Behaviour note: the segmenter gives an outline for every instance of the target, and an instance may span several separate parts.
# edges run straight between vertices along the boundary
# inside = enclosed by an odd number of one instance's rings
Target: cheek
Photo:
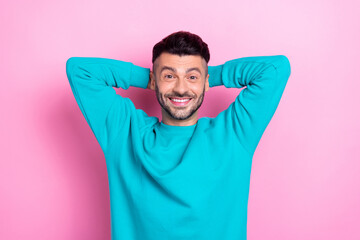
[[[172,88],[170,84],[159,84],[157,85],[158,87],[159,92],[163,93],[161,94],[166,94],[171,92],[172,90]]]
[[[204,89],[204,86],[202,85],[198,85],[192,89],[194,93],[196,93],[199,97],[201,95]]]

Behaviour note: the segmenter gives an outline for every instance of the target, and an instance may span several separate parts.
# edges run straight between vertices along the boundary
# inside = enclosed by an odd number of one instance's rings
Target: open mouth
[[[191,98],[169,98],[169,99],[173,105],[178,106],[185,106],[193,99]]]

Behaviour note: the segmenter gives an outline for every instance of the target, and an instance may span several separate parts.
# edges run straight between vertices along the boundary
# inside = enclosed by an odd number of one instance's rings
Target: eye
[[[165,78],[172,78],[172,75],[165,75]]]
[[[194,80],[198,78],[195,76],[190,76],[190,79]]]

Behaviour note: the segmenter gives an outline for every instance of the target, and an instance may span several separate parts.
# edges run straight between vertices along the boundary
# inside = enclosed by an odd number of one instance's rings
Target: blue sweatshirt
[[[288,58],[282,55],[237,58],[216,66],[209,66],[209,83],[210,87],[223,85],[227,88],[244,88],[229,107],[218,114],[215,118],[205,117],[199,118],[196,124],[191,126],[174,126],[165,124],[156,117],[147,115],[143,110],[136,108],[131,100],[116,93],[113,87],[127,89],[131,86],[146,89],[149,79],[150,69],[141,67],[129,62],[104,58],[80,57],[70,57],[66,64],[66,72],[73,93],[79,107],[102,149],[106,160],[109,181],[111,220],[111,235],[113,240],[181,240],[185,239],[200,240],[245,240],[247,236],[247,211],[252,158],[261,137],[277,108],[291,72]]]

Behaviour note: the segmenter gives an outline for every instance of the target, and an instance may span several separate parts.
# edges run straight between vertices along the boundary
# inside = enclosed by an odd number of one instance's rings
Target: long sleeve
[[[149,79],[150,69],[141,67],[129,62],[111,59],[87,57],[70,57],[66,63],[66,72],[73,93],[77,103],[82,113],[104,152],[111,141],[119,131],[126,121],[130,121],[131,115],[134,111],[135,107],[129,98],[124,98],[117,94],[112,87],[127,89],[131,86],[146,89]]]
[[[287,57],[283,55],[275,55],[273,56],[260,56],[240,58],[228,61],[221,65],[213,66],[209,66],[209,83],[210,87],[223,85],[227,88],[241,88],[246,86],[239,94],[233,103],[221,114],[219,114],[218,121],[223,121],[224,127],[231,127],[234,131],[241,144],[248,152],[252,156],[265,130],[277,108],[291,72],[290,63]]]

